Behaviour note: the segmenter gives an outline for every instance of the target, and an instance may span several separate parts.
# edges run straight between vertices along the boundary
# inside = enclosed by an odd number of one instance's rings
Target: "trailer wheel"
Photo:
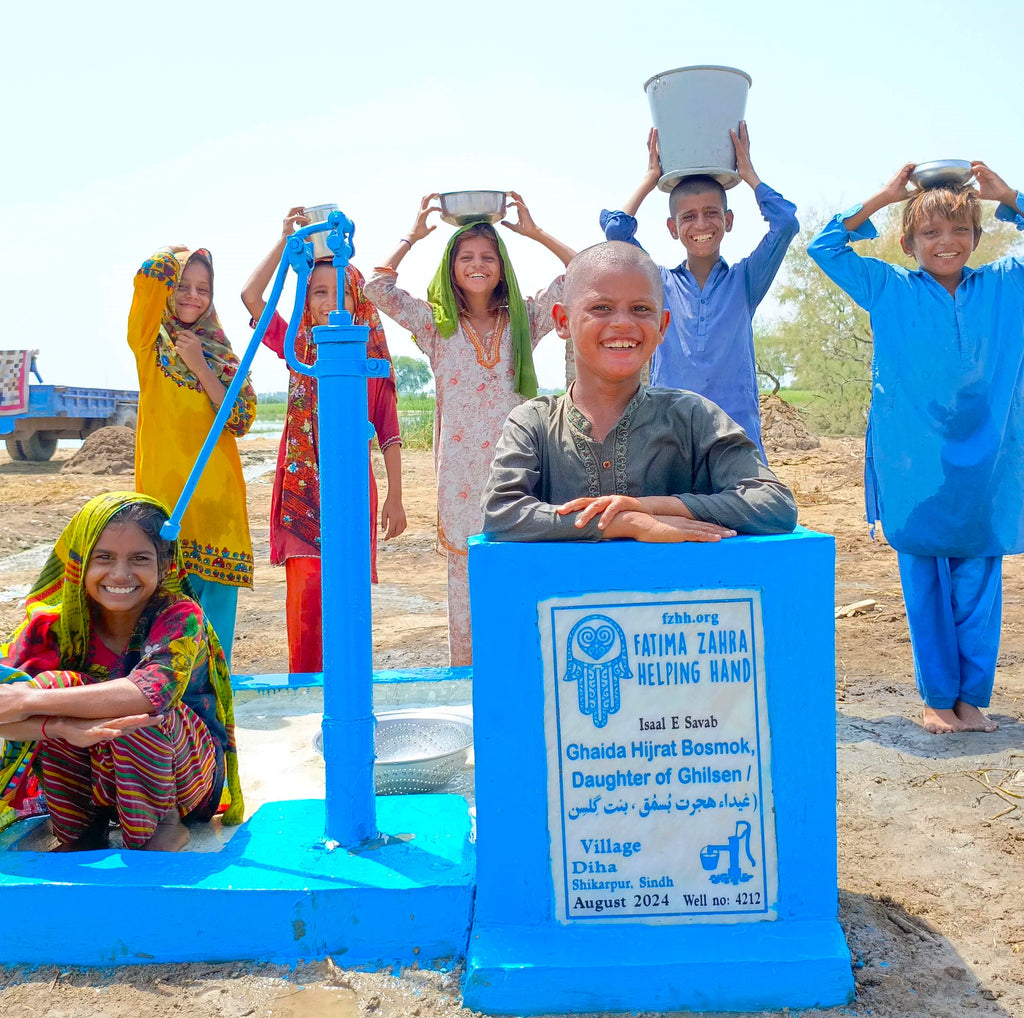
[[[8,437],[5,441],[7,452],[11,459],[15,461],[23,461],[27,458],[19,442],[13,437]]]
[[[57,439],[44,437],[38,432],[34,432],[26,438],[19,439],[15,442],[20,448],[22,455],[18,458],[31,461],[42,462],[50,460],[57,447]]]
[[[132,404],[119,404],[116,408],[114,416],[110,423],[116,426],[123,426],[135,431],[137,425],[137,406]]]

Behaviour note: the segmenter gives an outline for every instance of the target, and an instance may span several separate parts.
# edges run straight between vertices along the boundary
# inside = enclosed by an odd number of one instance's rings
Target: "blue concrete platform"
[[[842,1005],[854,998],[851,958],[837,918],[834,593],[834,538],[798,528],[791,536],[734,538],[720,543],[645,544],[626,541],[521,543],[469,539],[474,655],[475,799],[478,811],[477,890],[463,986],[464,1006],[490,1015],[637,1011],[745,1011]]]
[[[755,1011],[827,1006],[852,999],[849,955],[840,927],[832,920],[780,923],[768,938],[755,939],[741,926],[705,926],[686,939],[684,955],[676,938],[665,936],[664,928],[640,925],[595,927],[578,930],[474,923],[469,949],[464,998],[466,1005],[491,1014],[537,1015],[550,1013],[555,996],[559,1010],[569,1013],[659,1011]]]
[[[291,962],[331,955],[343,965],[374,967],[444,962],[464,957],[473,901],[475,857],[465,799],[449,795],[378,797],[378,828],[392,839],[384,846],[355,853],[323,847],[324,802],[315,800],[268,803],[258,809],[221,852],[201,854],[112,851],[66,854],[0,851],[0,892],[9,921],[0,935],[0,957],[5,963],[54,964],[92,966],[137,963],[248,960]]]

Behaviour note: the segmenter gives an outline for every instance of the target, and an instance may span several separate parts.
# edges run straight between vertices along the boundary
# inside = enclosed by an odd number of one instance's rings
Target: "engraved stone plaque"
[[[555,916],[559,922],[732,923],[776,919],[777,863],[759,590],[705,590],[652,593],[599,593],[541,601],[538,608],[545,687],[545,727],[548,758],[548,803]]]

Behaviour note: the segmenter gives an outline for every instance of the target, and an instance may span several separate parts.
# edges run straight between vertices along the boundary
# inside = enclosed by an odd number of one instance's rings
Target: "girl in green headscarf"
[[[109,819],[119,821],[124,847],[177,851],[190,839],[184,822],[209,820],[225,799],[224,823],[241,823],[243,807],[237,772],[230,677],[218,639],[189,590],[178,545],[159,536],[168,511],[158,500],[128,491],[93,497],[69,522],[26,600],[26,617],[7,644],[0,645],[0,739],[6,740],[0,767],[0,826],[41,808],[40,788],[61,850],[94,849],[106,846]]]
[[[561,296],[562,275],[534,297],[523,298],[505,246],[494,227],[482,221],[462,227],[450,239],[424,302],[396,286],[398,265],[413,245],[437,229],[426,220],[439,209],[436,192],[423,198],[412,229],[364,288],[369,300],[410,332],[429,360],[435,377],[434,457],[438,485],[439,541],[448,556],[449,651],[452,665],[469,665],[472,659],[468,587],[466,538],[481,529],[480,501],[496,443],[507,413],[522,401],[538,394],[531,350],[553,326],[552,309]],[[519,193],[507,192],[518,219],[500,225],[545,246],[566,266],[576,252],[538,228]]]

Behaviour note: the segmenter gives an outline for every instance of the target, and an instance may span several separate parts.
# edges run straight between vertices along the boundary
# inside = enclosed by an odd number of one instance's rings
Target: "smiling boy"
[[[558,336],[573,343],[577,376],[566,395],[538,397],[511,411],[497,446],[482,504],[485,533],[509,541],[629,538],[650,542],[717,541],[739,533],[764,534],[791,532],[797,519],[793,495],[762,462],[753,443],[719,407],[694,392],[649,388],[641,383],[642,371],[662,341],[668,322],[658,266],[638,246],[610,241],[580,252],[567,267],[562,301],[553,308]]]
[[[865,484],[868,522],[882,521],[887,540],[897,551],[914,657],[915,679],[924,704],[923,726],[933,733],[994,730],[998,725],[984,714],[992,692],[1001,625],[1002,555],[1024,552],[1024,259],[1008,257],[973,270],[965,265],[981,237],[979,198],[1000,202],[996,215],[1024,230],[1024,198],[980,161],[971,165],[978,186],[910,192],[907,185],[915,164],[906,164],[880,193],[830,221],[811,242],[807,251],[827,275],[870,313],[873,336],[873,391],[866,438]],[[914,271],[856,254],[849,242],[877,236],[868,216],[886,206],[909,199],[903,211],[903,248],[920,266]]]
[[[662,346],[655,352],[651,366],[651,385],[692,390],[720,405],[746,432],[762,452],[752,317],[774,280],[789,245],[799,230],[795,206],[760,180],[751,163],[749,135],[744,121],[737,132],[731,132],[740,178],[750,186],[770,230],[749,256],[730,266],[721,256],[719,248],[734,222],[722,185],[709,176],[683,177],[670,194],[667,227],[672,238],[681,242],[687,254],[684,262],[674,268],[659,267],[671,320]],[[662,174],[656,130],[648,138],[648,171],[622,211],[602,211],[600,221],[607,239],[635,243],[636,214],[642,202],[655,189]]]

